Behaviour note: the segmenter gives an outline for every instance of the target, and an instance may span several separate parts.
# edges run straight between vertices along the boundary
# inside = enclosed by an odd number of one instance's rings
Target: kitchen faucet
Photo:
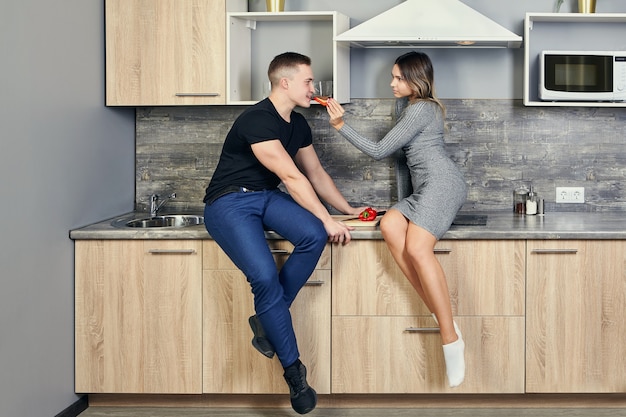
[[[150,216],[155,218],[158,214],[159,209],[170,199],[172,199],[176,198],[176,193],[172,193],[159,203],[159,196],[156,194],[152,194],[150,198],[151,203],[150,206]]]

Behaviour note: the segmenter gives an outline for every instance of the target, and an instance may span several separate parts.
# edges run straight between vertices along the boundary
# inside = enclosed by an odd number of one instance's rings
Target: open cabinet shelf
[[[539,75],[539,67],[538,56],[542,50],[611,51],[617,51],[626,50],[626,13],[526,13],[524,28],[524,105],[531,106],[622,107],[626,107],[626,102],[564,102],[542,101],[538,98]]]
[[[314,75],[317,81],[333,81],[333,96],[340,102],[345,103],[350,101],[350,46],[333,41],[336,35],[349,29],[349,18],[336,11],[321,12],[265,12],[227,13],[227,105],[248,105],[256,103],[267,95],[267,69],[270,62],[276,55],[289,51],[298,52],[311,57]]]

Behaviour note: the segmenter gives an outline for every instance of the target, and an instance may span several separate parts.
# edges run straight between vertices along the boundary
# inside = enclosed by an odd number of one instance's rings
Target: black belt
[[[234,185],[231,185],[226,187],[219,192],[214,196],[209,199],[205,204],[209,205],[219,198],[225,195],[230,193],[241,192],[247,193],[259,191],[264,191],[262,190],[252,190],[248,188]]]

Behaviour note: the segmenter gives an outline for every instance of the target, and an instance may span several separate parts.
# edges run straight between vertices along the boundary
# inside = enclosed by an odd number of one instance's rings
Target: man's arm
[[[348,227],[343,224],[332,219],[328,211],[320,201],[312,184],[302,172],[300,171],[282,145],[279,140],[269,140],[251,145],[253,152],[258,160],[268,169],[277,175],[285,186],[287,190],[294,200],[321,220],[327,232],[330,241],[348,243],[351,238]]]
[[[333,207],[343,213],[357,215],[364,209],[362,208],[353,208],[337,188],[333,180],[323,167],[312,145],[300,149],[296,155],[296,162],[298,166],[311,183],[316,193],[325,201]]]

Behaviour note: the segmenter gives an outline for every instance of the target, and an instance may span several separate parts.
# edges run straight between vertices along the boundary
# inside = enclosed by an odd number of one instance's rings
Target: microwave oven
[[[539,58],[539,99],[546,101],[607,101],[611,102],[626,101],[626,51],[541,51]]]

